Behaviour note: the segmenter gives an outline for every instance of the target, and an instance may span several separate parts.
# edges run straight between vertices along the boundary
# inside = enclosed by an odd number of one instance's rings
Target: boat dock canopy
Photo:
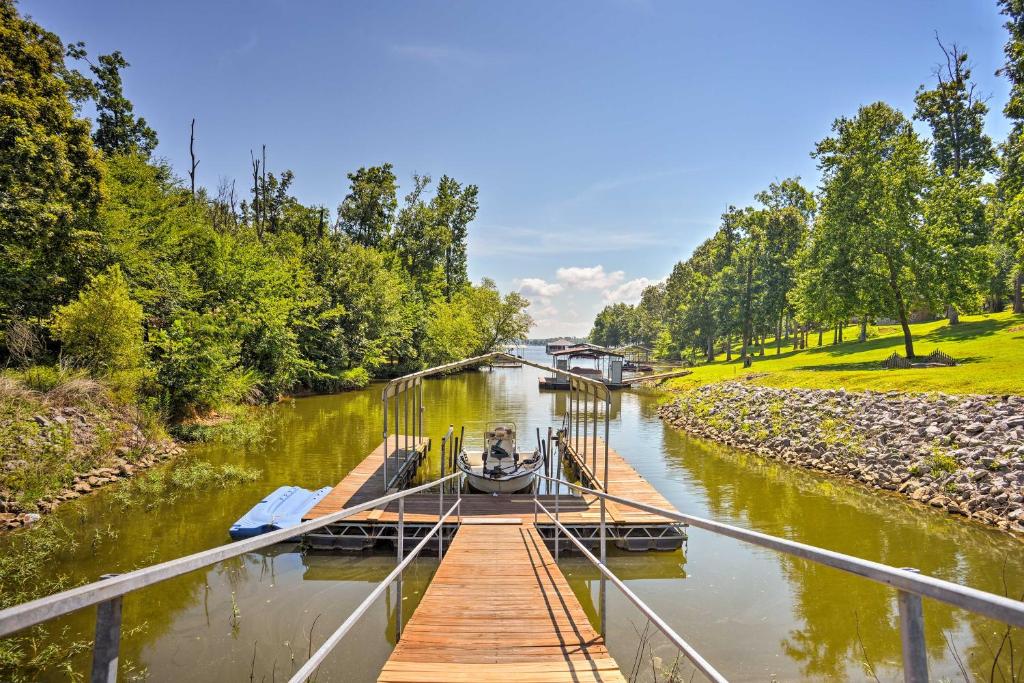
[[[551,355],[555,352],[563,350],[570,347],[575,346],[577,342],[564,338],[548,342],[545,346],[546,354]]]
[[[615,350],[595,344],[585,343],[580,343],[549,354],[555,357],[584,358],[622,358],[624,355]]]

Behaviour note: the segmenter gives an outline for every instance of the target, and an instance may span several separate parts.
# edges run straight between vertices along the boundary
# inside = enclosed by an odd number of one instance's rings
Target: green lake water
[[[731,680],[899,679],[900,650],[895,593],[867,580],[693,529],[684,553],[611,553],[610,568]],[[633,392],[614,393],[610,443],[680,511],[903,567],[989,591],[1020,596],[1024,588],[1024,545],[1013,538],[910,503],[690,438],[664,426],[656,414],[657,398]],[[281,545],[126,596],[122,673],[139,672],[156,681],[284,681],[394,566],[395,558],[386,552],[353,555],[303,554],[293,545]],[[260,480],[228,488],[185,493],[168,502],[122,510],[107,490],[63,506],[57,514],[81,539],[76,549],[59,558],[47,570],[75,581],[90,580],[226,543],[230,524],[273,488],[287,483],[312,488],[335,484],[381,440],[381,384],[362,391],[297,399],[272,407],[271,439],[254,446],[196,445],[186,457],[260,469]],[[427,431],[435,443],[427,479],[438,474],[437,444],[449,423],[477,438],[486,420],[516,420],[521,436],[560,423],[566,395],[537,391],[538,371],[522,368],[469,373],[424,383]],[[987,681],[1004,627],[928,600],[924,603],[931,674],[937,679],[963,680],[957,660],[976,678]],[[328,659],[317,680],[373,681],[394,645],[394,591],[379,600]],[[627,674],[637,670],[637,680],[663,680],[675,657],[674,649],[648,629],[639,611],[608,586],[608,646]],[[561,568],[596,623],[597,572],[580,556],[562,555]],[[437,565],[436,557],[416,560],[405,579],[404,613],[408,619]],[[62,640],[90,636],[94,609],[58,621]],[[1017,634],[1015,668],[1024,663],[1024,640]],[[88,671],[87,653],[72,662],[79,671]],[[1006,648],[999,662],[1008,671]],[[529,349],[540,360],[543,349]]]

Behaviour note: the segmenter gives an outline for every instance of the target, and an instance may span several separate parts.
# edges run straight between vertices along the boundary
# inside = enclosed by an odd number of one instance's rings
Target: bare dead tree
[[[195,135],[194,131],[195,127],[195,120],[194,116],[191,123],[190,140],[190,149],[191,165],[189,173],[191,184],[191,194],[194,201],[195,197],[196,191],[195,186],[195,174],[200,161],[196,159],[194,147]]]
[[[260,219],[260,173],[261,161],[250,151],[251,160],[253,185],[252,189],[253,193],[252,207],[253,223],[258,235],[262,237],[262,227]]]

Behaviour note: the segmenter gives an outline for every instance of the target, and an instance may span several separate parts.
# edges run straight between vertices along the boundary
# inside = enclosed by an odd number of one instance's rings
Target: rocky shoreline
[[[1024,396],[1003,396],[883,393],[867,391],[780,389],[737,382],[726,382],[684,391],[658,410],[664,422],[690,433],[757,454],[862,483],[871,488],[892,491],[924,504],[1017,534],[1024,534]]]
[[[103,487],[134,475],[184,452],[183,447],[171,439],[153,440],[148,438],[138,424],[133,423],[129,415],[103,415],[76,407],[52,407],[32,417],[33,434],[23,446],[32,449],[52,449],[58,444],[69,452],[71,461],[89,462],[92,466],[65,477],[63,487],[34,501],[27,501],[14,490],[0,488],[0,531],[16,529],[39,521],[43,515],[51,513],[63,503],[94,492]],[[2,463],[4,475],[17,477],[21,470],[41,466],[24,459],[4,459]]]

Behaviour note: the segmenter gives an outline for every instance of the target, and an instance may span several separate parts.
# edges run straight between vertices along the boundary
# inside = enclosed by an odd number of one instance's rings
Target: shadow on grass
[[[874,360],[852,363],[839,363],[824,365],[805,365],[794,367],[793,370],[797,370],[814,372],[859,371],[889,371],[889,369],[884,367],[882,360]],[[976,356],[970,356],[972,357],[956,358],[958,365],[962,365],[980,362],[988,359]],[[934,369],[932,368],[910,368],[913,369]],[[899,372],[899,370],[893,370],[893,372]]]
[[[921,340],[938,343],[945,341],[953,342],[974,339],[995,334],[1016,325],[1020,325],[1020,318],[1014,317],[1001,320],[988,319],[980,321],[966,322],[955,325],[944,325],[926,335],[920,337]]]

